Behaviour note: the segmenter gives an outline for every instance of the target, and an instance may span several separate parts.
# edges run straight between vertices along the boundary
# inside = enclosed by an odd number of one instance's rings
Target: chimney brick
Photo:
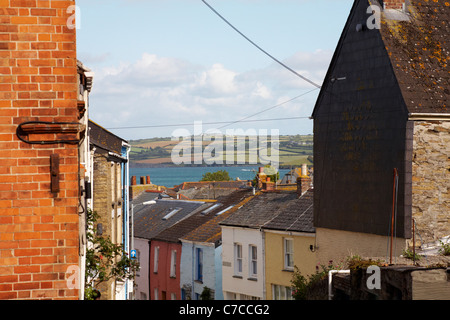
[[[403,10],[404,8],[405,0],[387,0],[389,1],[384,1],[384,9],[388,9]]]
[[[308,176],[301,176],[297,178],[297,193],[299,197],[304,193],[309,190],[309,189],[311,186],[311,178]]]

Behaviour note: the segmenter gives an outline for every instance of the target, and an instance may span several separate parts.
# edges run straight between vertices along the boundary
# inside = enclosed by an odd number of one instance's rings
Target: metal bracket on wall
[[[57,193],[60,191],[59,184],[59,165],[60,161],[59,156],[58,154],[53,154],[51,155],[50,156],[50,164],[51,184],[51,192],[53,193]]]
[[[85,125],[75,122],[56,122],[34,121],[28,121],[18,125],[16,132],[17,137],[22,141],[29,144],[55,144],[59,143],[72,144],[77,144],[81,141],[80,137],[85,130]],[[42,136],[40,135],[46,135],[46,138],[53,134],[52,139],[45,140],[41,140]],[[39,139],[33,138],[33,135],[39,135]]]

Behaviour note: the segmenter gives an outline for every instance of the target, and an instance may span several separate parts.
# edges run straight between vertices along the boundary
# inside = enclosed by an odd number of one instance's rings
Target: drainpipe
[[[333,274],[339,273],[344,274],[350,274],[350,270],[330,270],[328,273],[328,300],[332,300],[333,295],[332,292],[332,280]]]

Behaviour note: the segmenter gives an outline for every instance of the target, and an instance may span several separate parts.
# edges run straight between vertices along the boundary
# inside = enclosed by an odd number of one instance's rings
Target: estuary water
[[[201,180],[203,175],[208,172],[215,172],[221,170],[226,170],[231,178],[234,180],[238,178],[241,180],[252,180],[258,171],[258,166],[248,166],[243,167],[237,166],[235,167],[169,167],[135,168],[130,168],[130,176],[136,176],[137,183],[140,184],[140,176],[150,176],[151,183],[171,188],[184,182],[192,182]],[[281,179],[289,170],[287,169],[279,169],[280,177]]]

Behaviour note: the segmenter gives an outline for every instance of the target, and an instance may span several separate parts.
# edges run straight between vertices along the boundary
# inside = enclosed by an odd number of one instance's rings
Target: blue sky
[[[95,73],[93,87],[90,98],[90,119],[128,140],[171,136],[176,129],[183,128],[193,132],[194,121],[202,121],[204,130],[216,128],[225,134],[227,129],[278,129],[281,134],[312,134],[312,119],[297,119],[250,122],[240,122],[223,127],[227,124],[205,124],[212,122],[236,121],[260,113],[246,120],[258,120],[303,117],[310,117],[319,90],[310,91],[315,87],[280,65],[256,48],[222,20],[200,0],[77,0],[80,16],[77,38],[78,59]],[[349,0],[205,0],[217,11],[251,40],[284,64],[316,83],[321,84],[353,2]],[[150,127],[156,125],[171,125],[164,127]],[[301,95],[298,99],[283,103]]]

